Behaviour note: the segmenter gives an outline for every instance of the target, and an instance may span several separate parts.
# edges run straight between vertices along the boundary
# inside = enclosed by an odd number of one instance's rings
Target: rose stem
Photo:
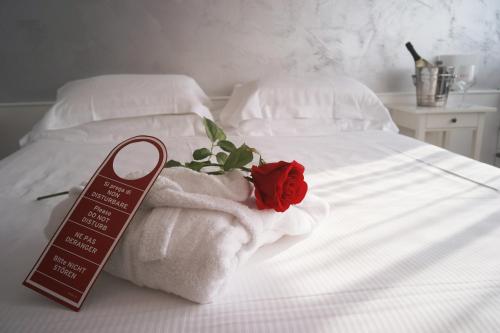
[[[47,199],[52,197],[64,195],[69,193],[69,191],[63,191],[65,192],[61,192],[48,195],[42,196],[36,198],[37,201]]]

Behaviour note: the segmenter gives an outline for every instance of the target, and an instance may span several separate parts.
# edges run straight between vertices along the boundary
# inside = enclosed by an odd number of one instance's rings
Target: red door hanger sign
[[[167,158],[167,152],[165,146],[159,139],[149,136],[136,136],[121,143],[113,149],[92,177],[58,228],[29,274],[23,284],[57,302],[74,310],[79,311],[91,288],[133,216],[162,169]],[[151,144],[158,150],[159,156],[157,164],[152,171],[142,178],[130,180],[119,177],[114,171],[113,163],[119,151],[128,145],[138,142],[145,142]]]

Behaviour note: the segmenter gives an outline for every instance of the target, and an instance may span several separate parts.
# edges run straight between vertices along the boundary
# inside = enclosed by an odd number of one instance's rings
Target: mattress
[[[233,141],[257,147],[267,160],[296,160],[304,164],[310,191],[328,201],[332,215],[307,237],[288,237],[260,249],[238,272],[223,295],[213,304],[199,305],[169,294],[139,287],[103,272],[98,279],[81,311],[76,314],[20,285],[47,243],[42,232],[52,208],[61,198],[34,201],[37,196],[65,190],[88,179],[113,146],[123,139],[138,133],[124,129],[113,137],[106,133],[85,133],[77,128],[52,133],[39,138],[0,162],[0,265],[2,272],[0,287],[0,331],[29,332],[155,332],[159,331],[186,332],[333,332],[496,332],[500,326],[500,262],[498,258],[498,244],[500,240],[500,170],[398,134],[379,131],[343,132],[327,136],[259,137],[236,137]],[[158,136],[166,144],[170,159],[189,160],[191,151],[207,142],[205,137],[166,137],[160,129],[142,133]],[[132,167],[142,159],[130,159]]]

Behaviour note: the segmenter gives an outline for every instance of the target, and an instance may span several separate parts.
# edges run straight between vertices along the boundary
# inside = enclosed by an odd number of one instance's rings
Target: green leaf
[[[237,149],[235,145],[231,142],[227,140],[221,140],[218,144],[219,147],[223,150],[230,153],[236,150]]]
[[[231,169],[243,167],[249,163],[253,161],[253,154],[250,148],[244,144],[241,146],[231,153],[230,153],[225,162],[223,167],[226,171]]]
[[[210,156],[211,156],[211,153],[209,149],[205,148],[201,148],[196,150],[193,152],[193,158],[196,160],[201,160]]]
[[[209,165],[211,163],[208,161],[199,162],[197,161],[192,161],[190,162],[185,164],[186,167],[192,170],[197,171],[199,172],[202,168]]]
[[[217,152],[216,158],[218,163],[220,164],[224,164],[227,159],[228,155],[227,154],[223,152],[219,152],[218,154]]]
[[[214,122],[207,118],[204,118],[203,121],[205,128],[206,133],[211,142],[214,142],[218,140],[225,140],[226,136],[222,129],[215,124]]]
[[[167,168],[182,166],[183,165],[179,162],[174,160],[170,160],[166,162],[164,167]]]

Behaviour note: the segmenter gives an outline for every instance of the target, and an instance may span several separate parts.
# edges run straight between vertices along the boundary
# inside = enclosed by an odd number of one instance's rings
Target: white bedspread
[[[258,148],[267,160],[296,159],[305,165],[310,191],[328,201],[335,218],[323,223],[307,238],[290,237],[259,250],[231,281],[224,296],[213,304],[198,305],[174,296],[133,285],[104,273],[99,278],[80,313],[74,313],[20,285],[46,244],[42,231],[51,209],[60,199],[33,202],[35,196],[67,189],[74,184],[88,179],[107,153],[117,142],[93,137],[91,142],[82,143],[78,135],[67,141],[51,137],[42,138],[0,162],[0,266],[3,270],[0,291],[0,331],[46,332],[93,331],[120,332],[178,331],[221,332],[249,331],[346,332],[496,332],[500,326],[500,262],[498,258],[498,245],[500,241],[500,170],[398,135],[380,132],[353,132],[323,137],[306,137],[244,138],[247,143]],[[171,159],[189,160],[189,152],[205,143],[202,137],[169,138],[149,132],[165,141]]]

